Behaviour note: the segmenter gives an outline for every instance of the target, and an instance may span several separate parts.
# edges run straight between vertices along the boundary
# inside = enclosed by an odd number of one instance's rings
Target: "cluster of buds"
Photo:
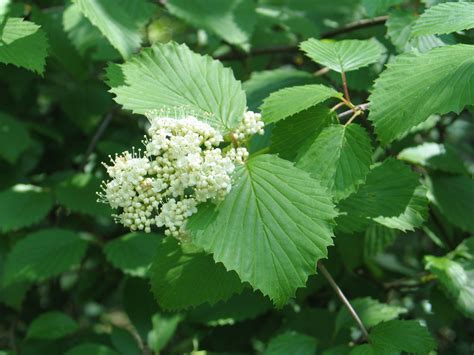
[[[120,212],[114,215],[117,222],[134,231],[138,230],[150,232],[153,226],[164,227],[165,234],[181,239],[186,237],[186,223],[189,217],[197,212],[197,204],[209,201],[216,203],[224,199],[231,189],[231,177],[236,165],[244,162],[249,155],[245,147],[229,147],[220,149],[224,142],[222,135],[212,127],[192,116],[186,116],[182,118],[175,118],[154,116],[149,117],[151,124],[144,142],[146,149],[143,153],[141,151],[125,152],[111,160],[111,165],[104,164],[111,179],[103,183],[99,201],[107,203]],[[239,142],[256,133],[263,133],[263,125],[258,114],[247,112],[240,127],[233,133]]]

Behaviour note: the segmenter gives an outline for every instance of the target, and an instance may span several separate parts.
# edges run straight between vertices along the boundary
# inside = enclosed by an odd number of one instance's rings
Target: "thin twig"
[[[369,103],[366,103],[355,106],[354,108],[343,112],[338,115],[339,118],[343,118],[351,115],[356,111],[363,111],[367,110],[370,104]]]
[[[362,111],[358,110],[356,110],[346,123],[343,125],[345,126],[349,125],[356,117],[360,115]]]
[[[270,54],[291,53],[299,51],[299,46],[289,45],[291,46],[281,46],[265,48],[258,48],[251,51],[247,53],[241,52],[233,52],[222,55],[215,57],[216,59],[223,60],[237,60],[245,58],[249,56],[256,56]],[[379,25],[384,24],[387,20],[388,16],[382,16],[371,19],[366,19],[353,22],[348,24],[342,28],[327,32],[322,34],[320,38],[324,39],[327,38],[332,38],[342,34],[350,32],[355,30]]]
[[[114,115],[115,111],[113,108],[112,110],[107,113],[101,123],[90,142],[87,149],[83,159],[80,165],[80,170],[83,170],[85,165],[86,165],[90,155],[91,155],[102,136],[105,132],[111,121]]]
[[[329,67],[324,67],[318,70],[313,74],[316,76],[321,76],[326,74],[331,71]]]
[[[352,306],[328,271],[322,263],[318,262],[317,266],[323,275],[327,280],[337,295],[348,310],[350,314],[358,325],[362,332],[365,338],[368,339],[369,335],[367,329],[366,329],[357,313]]]

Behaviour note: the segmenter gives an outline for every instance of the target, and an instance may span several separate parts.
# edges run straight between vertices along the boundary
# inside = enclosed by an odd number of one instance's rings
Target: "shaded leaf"
[[[199,305],[207,302],[211,304],[227,299],[233,294],[241,292],[243,287],[237,275],[233,272],[227,272],[221,263],[215,263],[211,255],[206,254],[196,247],[189,243],[180,244],[172,238],[168,237],[158,247],[150,272],[151,288],[160,306],[168,310],[177,310]],[[202,281],[196,283],[197,278]]]
[[[57,275],[68,270],[73,266],[79,264],[86,250],[87,243],[78,235],[72,231],[61,229],[46,229],[30,234],[16,243],[8,256],[5,268],[4,281],[6,285],[14,282],[25,281],[40,281]]]
[[[29,226],[43,219],[48,213],[52,207],[53,203],[53,199],[51,193],[37,186],[19,184],[0,192],[0,231],[5,232]]]
[[[298,332],[288,332],[277,336],[270,340],[269,344],[263,353],[265,355],[284,355],[288,354],[311,355],[315,354],[316,350],[316,339],[307,335],[296,333]]]
[[[125,273],[135,276],[143,277],[147,275],[150,266],[160,243],[161,236],[154,234],[150,234],[137,232],[124,235],[107,243],[104,249],[107,259],[116,267],[120,269]]]
[[[170,0],[165,3],[170,13],[198,27],[200,27],[214,33],[229,43],[237,45],[241,45],[248,44],[253,32],[256,21],[255,4],[250,0],[230,0],[226,1],[214,0]]]
[[[56,311],[50,311],[52,312],[43,313],[30,324],[27,334],[27,338],[44,339],[49,339],[49,340],[61,338],[77,331],[78,329],[78,324],[70,317],[64,313]]]
[[[30,136],[26,127],[23,123],[6,114],[0,112],[0,156],[10,163],[15,163],[20,155],[30,146],[31,142]]]

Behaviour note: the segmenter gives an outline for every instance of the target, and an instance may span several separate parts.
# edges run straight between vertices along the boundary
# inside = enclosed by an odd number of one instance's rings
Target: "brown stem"
[[[353,318],[361,330],[365,338],[368,339],[369,335],[367,329],[366,329],[357,313],[352,306],[328,271],[322,263],[323,262],[318,262],[317,266],[321,272],[342,302],[346,307]]]
[[[341,71],[341,75],[343,86],[345,99],[349,102],[351,102],[351,101],[348,88],[346,75],[344,71]]]
[[[233,52],[222,55],[214,58],[221,60],[237,60],[245,58],[248,56],[256,56],[270,54],[286,53],[290,53],[299,51],[299,47],[292,45],[290,46],[282,46],[266,48],[258,48],[251,51],[247,53],[241,52]],[[332,38],[337,36],[343,34],[359,29],[375,26],[383,24],[387,21],[388,16],[381,16],[370,19],[365,19],[357,21],[350,23],[343,27],[332,31],[327,32],[322,34],[320,38]]]

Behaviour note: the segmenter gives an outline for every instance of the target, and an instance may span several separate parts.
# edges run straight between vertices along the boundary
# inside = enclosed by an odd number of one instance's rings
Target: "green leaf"
[[[58,202],[65,207],[73,211],[94,216],[111,216],[111,209],[105,204],[97,202],[97,192],[100,188],[100,179],[90,174],[80,173],[70,177],[58,184],[54,191]]]
[[[22,281],[39,281],[56,276],[68,270],[73,266],[79,264],[86,251],[87,243],[78,235],[72,231],[61,229],[46,229],[30,234],[16,243],[8,256],[5,268],[5,284]]]
[[[424,121],[431,115],[436,113],[443,114],[453,111],[459,113],[468,104],[474,103],[474,46],[460,44],[458,45],[441,47],[424,54],[410,54],[398,56],[379,77],[375,82],[373,91],[369,99],[371,103],[369,118],[373,123],[377,134],[381,142],[385,144],[401,136],[413,127]]]
[[[471,177],[458,175],[457,176],[443,175],[430,176],[430,190],[435,203],[450,222],[469,232],[474,232],[474,220],[472,217],[472,212],[474,208],[474,181]]]
[[[66,352],[65,355],[89,355],[93,354],[102,355],[119,355],[117,352],[104,345],[98,344],[89,343],[85,343],[74,347]]]
[[[0,112],[0,156],[10,163],[15,163],[20,155],[30,146],[31,142],[30,136],[27,129],[23,123],[6,114]]]
[[[67,32],[67,36],[75,49],[79,52],[80,56],[85,57],[88,55],[93,59],[97,60],[102,59],[112,60],[120,58],[120,54],[110,43],[97,27],[94,26],[84,15],[79,7],[76,3],[70,3],[64,10],[62,22],[64,30]]]
[[[142,339],[146,339],[153,326],[152,323],[152,315],[159,311],[158,305],[154,298],[150,288],[149,280],[146,280],[142,278],[128,277],[125,280],[122,292],[122,306],[134,327]]]
[[[369,17],[373,17],[376,15],[384,13],[392,6],[403,2],[403,0],[362,0],[362,4],[366,10],[367,14]]]
[[[74,0],[74,2],[95,27],[96,26],[115,48],[120,52],[123,58],[127,58],[137,50],[139,49],[142,42],[140,32],[141,28],[146,24],[153,14],[155,10],[155,6],[146,0],[136,0],[132,1],[122,0],[117,0],[113,2],[105,0]]]
[[[114,327],[110,336],[111,341],[115,348],[123,355],[139,355],[143,354],[136,340],[130,331],[118,327]]]
[[[48,43],[45,33],[39,28],[41,27],[31,22],[25,21],[21,18],[10,17],[6,21],[0,33],[0,63],[13,64],[19,67],[23,67],[34,72],[41,74],[43,73],[45,64],[45,59],[47,55]]]
[[[126,83],[121,86],[113,87],[111,91],[118,96],[114,99],[125,108],[131,110],[135,113],[144,114],[153,110],[163,109],[167,110],[182,109],[189,111],[223,133],[227,133],[238,125],[243,116],[246,106],[245,94],[242,89],[240,82],[236,81],[231,70],[223,67],[221,63],[208,56],[202,56],[192,52],[186,45],[180,45],[173,42],[163,45],[158,45],[143,51],[126,63],[120,66]],[[113,78],[108,78],[116,84],[117,69]]]
[[[436,343],[426,327],[422,326],[418,321],[412,320],[393,320],[379,324],[370,331],[369,340],[376,350],[380,349],[382,351],[403,351],[418,354],[426,354],[435,349],[436,347]]]
[[[369,172],[372,161],[372,157],[373,151],[370,138],[365,129],[356,124],[351,124],[347,126],[336,124],[323,129],[309,148],[299,159],[296,166],[309,172],[311,176],[320,181],[321,185],[328,188],[334,195],[335,200],[338,201],[346,197],[356,191],[358,185],[364,182],[366,177]]]
[[[389,228],[382,225],[375,224],[371,224],[366,230],[364,236],[364,247],[363,251],[365,260],[371,259],[384,250],[396,240],[397,236],[397,232],[394,230]]]
[[[61,338],[77,331],[79,327],[77,323],[69,316],[61,312],[55,311],[50,311],[52,312],[43,313],[31,323],[27,333],[27,338],[44,339],[51,340]]]
[[[165,4],[170,13],[192,24],[193,25],[214,33],[227,42],[236,45],[241,45],[248,44],[252,35],[256,21],[255,5],[252,0],[230,0],[226,1],[214,0],[169,0]]]
[[[211,255],[203,253],[200,249],[189,243],[180,244],[172,238],[165,238],[158,248],[150,272],[151,288],[160,306],[168,310],[177,310],[199,305],[206,302],[212,304],[229,298],[232,294],[242,292],[243,286],[235,272],[229,272],[219,263],[215,263]],[[194,282],[198,279],[202,280],[198,283]]]
[[[264,295],[268,295],[277,306],[282,306],[293,296],[297,288],[305,286],[308,276],[315,273],[315,264],[318,260],[327,256],[327,247],[332,244],[332,233],[333,221],[336,213],[330,197],[317,181],[311,178],[308,173],[296,168],[289,162],[272,155],[259,155],[246,162],[245,166],[238,167],[234,175],[235,185],[216,211],[210,206],[201,210],[189,220],[188,227],[194,235],[193,242],[212,253],[215,260],[223,263],[228,270],[235,270],[239,275],[241,280],[249,282],[253,287],[262,291]]]
[[[187,319],[210,326],[215,326],[232,325],[245,320],[253,319],[271,309],[272,305],[268,298],[264,298],[259,292],[255,292],[247,288],[240,294],[233,295],[229,300],[220,302],[213,305],[204,304],[188,312]],[[245,308],[241,306],[245,304]]]
[[[153,351],[157,354],[167,345],[172,338],[176,331],[179,323],[183,319],[182,315],[178,314],[155,314],[152,318],[153,327],[152,331],[148,335],[147,342]]]
[[[317,341],[313,337],[295,332],[286,332],[271,339],[267,347],[263,353],[265,355],[285,355],[289,354],[308,355],[312,355],[316,353],[316,347]]]
[[[161,235],[141,233],[137,232],[124,235],[107,243],[104,249],[107,259],[116,267],[120,269],[125,273],[134,276],[144,277],[148,274],[148,270],[153,260],[155,254],[160,243]]]
[[[390,13],[386,23],[387,31],[387,35],[396,48],[398,52],[417,52],[424,53],[436,47],[442,46],[446,45],[441,39],[434,35],[427,35],[415,37],[416,38],[411,37],[412,28],[414,23],[417,18],[413,12],[408,10],[397,10]]]
[[[0,231],[5,232],[15,230],[32,225],[38,222],[46,216],[52,207],[53,203],[52,195],[48,192],[37,186],[19,184],[0,192]]]
[[[329,87],[322,85],[316,84],[314,85],[308,85],[285,88],[273,93],[267,98],[265,99],[261,108],[263,120],[267,123],[276,122],[304,110],[323,102],[331,98],[342,98],[342,94]]]
[[[282,159],[293,160],[298,156],[304,153],[313,142],[323,129],[333,123],[337,123],[337,118],[335,113],[330,111],[330,109],[322,105],[318,105],[300,112],[281,121],[277,122],[272,132],[271,138],[270,151],[273,153],[278,154]]]
[[[384,49],[382,45],[374,39],[368,40],[343,40],[339,41],[317,40],[313,38],[301,43],[300,47],[312,60],[337,72],[346,72],[358,69],[373,63],[377,62],[383,53]]]
[[[416,186],[416,188],[404,212],[395,217],[378,217],[374,218],[374,221],[389,228],[400,230],[404,232],[408,231],[413,231],[417,228],[423,225],[428,216],[428,206],[427,189],[422,185]]]
[[[11,0],[0,0],[0,25],[2,25],[5,17],[8,14]]]
[[[449,3],[442,3],[428,9],[418,18],[413,27],[412,31],[412,35],[415,36],[435,34],[444,34],[474,28],[474,3],[470,2],[451,2]]]
[[[398,154],[397,158],[406,161],[410,163],[437,170],[453,173],[467,173],[467,170],[462,159],[458,154],[454,148],[447,144],[442,144],[426,142],[418,146],[406,148]]]
[[[351,303],[354,309],[359,316],[362,322],[367,329],[371,328],[382,322],[396,319],[399,315],[407,312],[406,308],[385,304],[369,297],[354,299]],[[356,324],[346,307],[342,307],[336,317],[336,325],[335,327],[337,333],[344,327],[356,326]]]
[[[341,201],[338,206],[341,212],[341,216],[336,220],[338,227],[347,232],[361,228],[363,229],[363,221],[378,217],[396,217],[405,212],[408,205],[413,196],[415,190],[418,185],[418,176],[410,170],[410,168],[401,162],[390,158],[380,164],[373,167],[367,176],[366,183],[360,186],[357,192],[351,195],[346,199]]]
[[[250,79],[243,83],[243,89],[245,90],[247,97],[247,102],[249,109],[254,111],[258,109],[263,102],[263,100],[273,92],[286,87],[315,83],[317,79],[310,73],[303,71],[290,68],[282,68],[273,70],[252,73]]]
[[[457,308],[465,315],[473,319],[474,319],[474,254],[471,258],[470,262],[458,262],[445,257],[425,256],[425,268],[436,275],[441,285],[443,290],[449,298],[453,300]]]

